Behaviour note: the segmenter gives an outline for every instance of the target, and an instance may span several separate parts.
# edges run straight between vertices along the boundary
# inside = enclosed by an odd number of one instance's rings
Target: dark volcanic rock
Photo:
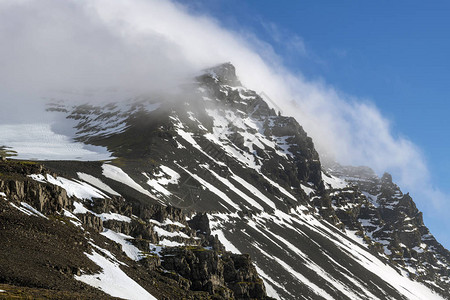
[[[191,228],[200,232],[206,235],[210,235],[211,233],[209,224],[209,220],[207,214],[203,213],[199,213],[194,216],[188,223]]]

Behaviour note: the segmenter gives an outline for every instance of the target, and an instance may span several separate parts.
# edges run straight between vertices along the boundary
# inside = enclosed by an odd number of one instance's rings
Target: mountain
[[[69,104],[67,95],[51,96],[47,112],[64,116],[64,120],[75,124],[75,140],[94,149],[107,149],[110,158],[102,161],[70,160],[51,160],[33,161],[9,159],[0,163],[0,207],[2,251],[0,278],[1,295],[38,295],[56,299],[73,298],[186,299],[450,299],[450,252],[440,245],[426,227],[411,197],[394,184],[389,174],[378,177],[370,168],[343,166],[335,162],[322,163],[311,139],[300,125],[301,121],[281,115],[270,99],[242,86],[231,63],[226,63],[204,71],[201,75],[171,91],[137,96],[126,96],[116,102],[103,95],[84,105]]]

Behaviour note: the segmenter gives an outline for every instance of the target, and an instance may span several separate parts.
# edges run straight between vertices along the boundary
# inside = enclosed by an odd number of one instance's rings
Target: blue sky
[[[307,79],[323,81],[345,94],[373,103],[389,121],[394,136],[404,137],[417,145],[427,164],[433,185],[446,195],[450,195],[450,159],[448,155],[450,146],[450,126],[447,120],[450,107],[450,1],[379,1],[375,2],[361,1],[260,1],[216,0],[202,1],[189,2],[191,10],[213,16],[223,26],[232,30],[250,32],[273,47],[274,52],[282,57],[284,65],[292,72],[301,72]],[[425,222],[442,243],[450,248],[450,238],[446,226],[430,214],[425,214]],[[428,201],[422,194],[419,203]]]

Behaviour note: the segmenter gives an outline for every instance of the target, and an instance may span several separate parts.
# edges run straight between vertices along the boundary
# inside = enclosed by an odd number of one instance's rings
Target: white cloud
[[[299,56],[308,56],[308,52],[304,41],[301,37],[294,33],[288,31],[279,27],[279,26],[272,22],[267,22],[261,19],[261,24],[266,31],[274,42],[285,48],[290,51],[292,55]]]
[[[3,97],[2,105],[12,108],[7,112],[0,113],[0,117],[7,118],[15,105],[8,103],[15,91],[25,91],[28,98],[36,91],[52,89],[115,87],[140,90],[163,89],[201,69],[223,62],[230,61],[236,66],[240,79],[247,87],[268,94],[284,112],[296,117],[314,141],[321,154],[331,156],[343,163],[369,165],[380,173],[386,170],[391,171],[405,188],[423,196],[423,190],[428,191],[436,205],[443,207],[448,212],[449,205],[439,191],[431,187],[429,173],[423,156],[416,146],[407,139],[393,134],[390,124],[373,104],[344,95],[322,82],[309,81],[300,74],[295,74],[283,66],[281,57],[277,56],[272,47],[251,33],[239,33],[223,28],[218,21],[206,16],[192,14],[180,4],[159,0],[70,0],[66,1],[52,0],[0,0],[0,93]],[[304,43],[300,38],[294,36],[289,42],[293,48],[300,52],[307,53]],[[278,28],[272,27],[274,39],[284,39]],[[422,203],[421,208],[426,208],[426,204]]]
[[[98,9],[94,6],[102,1],[64,1],[42,0],[40,1],[25,1],[21,2],[3,1],[0,13],[0,41],[2,45],[0,52],[2,67],[0,78],[2,85],[14,90],[35,89],[105,87],[151,88],[159,87],[184,74],[177,73],[192,71],[192,66],[187,65],[183,51],[167,37],[154,30],[133,30],[135,24],[115,23],[120,20],[105,20],[105,9]],[[104,2],[102,7],[107,8],[108,4]]]

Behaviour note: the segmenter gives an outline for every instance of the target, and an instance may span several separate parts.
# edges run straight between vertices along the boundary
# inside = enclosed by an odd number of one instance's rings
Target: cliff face
[[[148,292],[160,299],[265,299],[271,297],[279,299],[449,299],[449,254],[428,232],[411,198],[401,192],[388,175],[379,178],[368,168],[345,167],[335,164],[323,167],[311,139],[296,120],[279,114],[276,105],[261,95],[242,86],[231,64],[225,64],[207,70],[193,82],[168,95],[141,96],[118,103],[91,104],[72,106],[60,102],[49,105],[49,110],[58,112],[77,122],[77,141],[106,147],[116,158],[106,162],[44,161],[45,168],[20,162],[6,162],[0,180],[0,190],[6,200],[2,204],[7,213],[48,224],[40,235],[59,226],[80,240],[64,242],[65,231],[55,243],[75,245],[76,259],[63,261],[51,258],[49,264],[66,273],[70,292],[80,292],[81,287],[98,286],[109,295],[127,298],[149,298]],[[133,289],[126,295],[116,293],[103,276],[109,269],[121,274]],[[14,275],[2,275],[2,281],[13,285],[21,275],[20,267]],[[59,289],[54,285],[31,281],[26,286]],[[43,257],[35,256],[33,265],[42,264]],[[14,250],[23,255],[26,251],[16,244]],[[70,257],[69,252],[57,251],[59,257]]]
[[[44,171],[42,165],[30,162],[16,163],[9,163],[6,161],[0,161],[0,191],[6,195],[3,196],[17,203],[26,202],[35,207],[41,212],[48,213],[60,212],[64,209],[71,209],[73,201],[68,197],[66,192],[63,188],[50,184],[44,185],[26,176],[33,174],[40,174]]]

